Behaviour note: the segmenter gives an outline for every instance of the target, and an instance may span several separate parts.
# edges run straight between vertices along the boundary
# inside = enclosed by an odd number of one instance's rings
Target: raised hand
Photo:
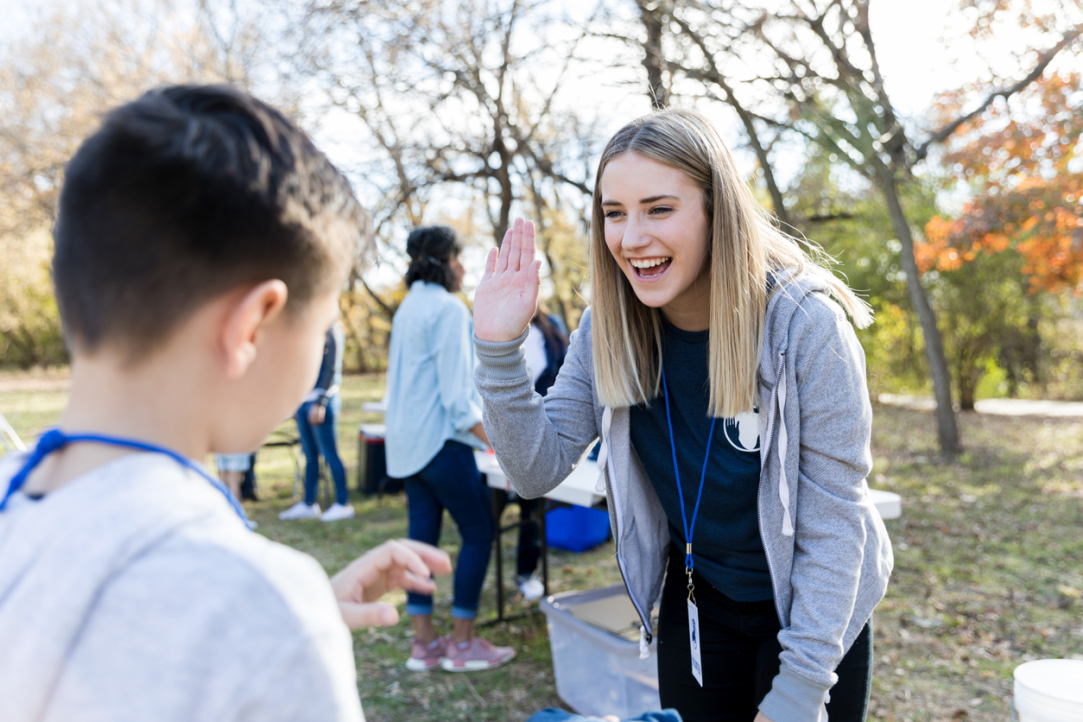
[[[494,247],[487,258],[485,274],[474,296],[474,325],[477,338],[486,341],[501,342],[515,340],[525,331],[536,310],[540,281],[539,277],[540,261],[535,260],[535,230],[532,222],[516,219],[511,229],[507,231],[498,253]]]

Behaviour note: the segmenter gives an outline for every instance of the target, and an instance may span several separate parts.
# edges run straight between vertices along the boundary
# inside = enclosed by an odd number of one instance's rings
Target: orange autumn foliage
[[[920,270],[955,271],[981,253],[1017,252],[1023,257],[1022,272],[1028,276],[1031,292],[1071,290],[1077,294],[1083,292],[1083,89],[1080,74],[1051,74],[1008,103],[997,104],[964,129],[945,155],[945,163],[958,179],[970,183],[977,193],[956,219],[935,216],[925,227],[926,239],[915,248]],[[961,93],[942,98],[941,109],[948,115],[961,103]]]

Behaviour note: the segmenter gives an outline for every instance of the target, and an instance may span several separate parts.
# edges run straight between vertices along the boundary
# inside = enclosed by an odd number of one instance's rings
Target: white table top
[[[605,494],[594,491],[598,480],[598,467],[596,461],[584,460],[562,483],[544,496],[557,501],[574,505],[590,507],[605,498]],[[488,485],[493,488],[509,490],[510,486],[506,476],[498,464],[494,454],[486,452],[476,451],[475,456],[479,470],[485,475]]]
[[[585,460],[563,482],[545,496],[556,501],[582,506],[592,506],[604,498],[604,493],[595,492],[598,476],[597,461]],[[488,485],[493,488],[509,490],[509,482],[497,463],[495,454],[477,451],[475,456],[479,470],[485,475]],[[870,496],[882,519],[894,519],[901,517],[901,497],[897,494],[885,491],[869,489]]]

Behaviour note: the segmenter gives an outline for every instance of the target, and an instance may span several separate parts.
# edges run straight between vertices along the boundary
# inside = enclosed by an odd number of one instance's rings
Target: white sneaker
[[[353,518],[355,514],[355,510],[352,506],[335,503],[320,515],[321,522],[331,522]]]
[[[317,502],[310,505],[305,504],[302,500],[298,502],[285,511],[279,514],[279,520],[286,520],[314,519],[320,517],[321,511]]]
[[[519,589],[526,601],[535,601],[541,598],[544,594],[545,589],[543,583],[537,577],[532,576],[525,579],[519,579],[518,584]]]

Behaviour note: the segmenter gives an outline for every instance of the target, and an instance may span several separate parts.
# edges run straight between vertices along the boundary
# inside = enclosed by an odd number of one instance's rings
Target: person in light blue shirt
[[[411,615],[416,635],[406,667],[419,672],[439,666],[450,671],[474,671],[493,667],[512,659],[515,651],[509,647],[496,647],[474,635],[475,620],[495,530],[489,493],[474,460],[474,448],[485,448],[488,440],[482,424],[481,402],[472,377],[475,364],[472,319],[464,303],[453,294],[462,289],[463,268],[459,260],[461,245],[453,229],[440,226],[415,229],[406,240],[411,262],[404,279],[410,290],[393,318],[387,376],[385,449],[388,477],[403,479],[408,498],[409,538],[438,545],[444,509],[450,513],[463,539],[454,574],[453,635],[439,638],[432,623],[432,596],[408,594],[407,613]]]

